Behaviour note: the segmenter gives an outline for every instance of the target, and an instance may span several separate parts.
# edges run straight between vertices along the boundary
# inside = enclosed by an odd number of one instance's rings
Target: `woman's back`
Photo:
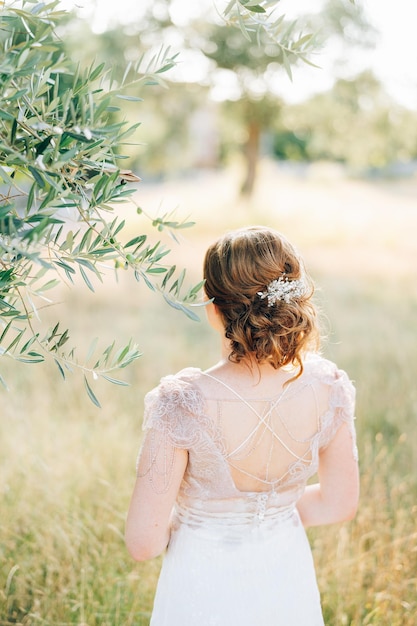
[[[328,404],[329,388],[305,374],[300,379],[290,380],[294,373],[273,370],[267,380],[263,378],[255,385],[250,383],[245,386],[243,380],[237,388],[220,377],[222,372],[206,372],[205,376],[209,377],[215,385],[202,384],[204,397],[212,399],[207,401],[207,410],[212,419],[217,421],[218,427],[221,432],[225,457],[229,465],[234,484],[240,492],[266,491],[283,487],[293,475],[295,467],[307,469],[313,459],[312,450],[315,438],[320,431],[320,416],[324,414]]]
[[[309,478],[317,471],[319,453],[343,423],[348,423],[354,440],[353,420],[354,390],[346,375],[332,363],[318,356],[312,356],[305,361],[303,374],[298,378],[294,378],[294,371],[275,370],[255,383],[249,373],[231,380],[227,367],[219,366],[205,372],[195,368],[187,368],[176,375],[167,377],[147,396],[144,428],[154,428],[160,435],[153,451],[140,463],[140,473],[153,472],[153,483],[161,492],[170,481],[169,473],[174,449],[188,449],[189,461],[180,490],[182,497],[217,499],[257,492],[293,492],[295,502]],[[164,467],[157,464],[156,458],[162,458]],[[164,453],[160,454],[160,445],[165,447]],[[160,457],[155,454],[157,445]]]

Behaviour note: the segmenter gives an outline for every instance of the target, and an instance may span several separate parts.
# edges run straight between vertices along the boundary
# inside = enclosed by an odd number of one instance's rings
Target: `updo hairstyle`
[[[225,328],[225,335],[231,342],[230,361],[238,363],[245,359],[254,357],[258,364],[269,363],[276,369],[291,364],[299,367],[298,377],[303,371],[302,354],[311,349],[318,349],[319,335],[316,310],[311,300],[314,290],[311,279],[305,272],[302,261],[293,246],[278,232],[265,227],[249,227],[230,232],[211,245],[206,253],[204,263],[205,292],[208,298],[212,299],[221,315]],[[305,286],[304,294],[290,299],[288,303],[280,300],[269,306],[266,298],[261,298],[257,292],[264,292],[268,284],[284,276],[290,280],[302,279]]]

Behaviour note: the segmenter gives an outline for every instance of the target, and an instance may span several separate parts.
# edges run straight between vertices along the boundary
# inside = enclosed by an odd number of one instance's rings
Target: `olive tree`
[[[86,388],[92,400],[99,404],[88,381],[89,375],[119,382],[112,373],[140,357],[138,347],[132,343],[118,348],[114,342],[95,358],[90,366],[78,362],[74,346],[69,348],[70,332],[58,323],[41,333],[34,326],[34,320],[39,318],[39,307],[49,290],[63,280],[73,283],[76,275],[81,276],[89,289],[94,290],[92,276],[101,281],[103,263],[130,269],[137,281],[142,281],[150,289],[161,292],[168,303],[195,319],[196,315],[188,305],[194,300],[201,284],[182,293],[183,274],[164,262],[168,251],[160,241],[150,241],[145,234],[124,238],[125,222],[114,212],[118,202],[131,201],[139,177],[124,167],[123,147],[138,125],[114,120],[124,98],[140,100],[138,96],[126,95],[126,88],[158,80],[158,76],[169,69],[175,61],[162,50],[143,74],[133,67],[118,83],[103,63],[84,68],[73,65],[57,29],[68,19],[68,14],[57,9],[57,2],[41,3],[27,0],[18,7],[5,8],[1,16],[0,110],[0,358],[9,357],[25,363],[39,363],[52,356],[63,377],[76,366],[84,372]],[[156,230],[184,228],[191,224],[176,221],[168,215],[152,220]],[[69,216],[77,225],[76,230],[69,227]]]
[[[3,4],[0,23],[0,359],[11,358],[24,363],[40,363],[51,357],[63,377],[76,368],[82,371],[88,395],[95,404],[99,404],[90,383],[91,379],[102,377],[114,383],[124,384],[113,373],[140,357],[138,346],[132,342],[118,347],[114,341],[97,355],[94,343],[88,353],[87,362],[80,362],[70,339],[70,331],[58,321],[49,328],[39,327],[41,305],[50,290],[64,281],[71,285],[80,276],[89,290],[94,290],[94,280],[103,280],[103,264],[130,270],[136,280],[155,292],[160,292],[167,303],[194,319],[198,319],[193,307],[202,283],[184,290],[184,272],[167,262],[168,251],[159,239],[158,232],[189,227],[191,222],[176,221],[171,214],[150,219],[155,229],[156,239],[140,232],[133,237],[125,236],[125,223],[114,208],[121,202],[134,203],[133,195],[140,178],[125,166],[125,148],[138,125],[126,122],[120,112],[124,100],[139,100],[140,87],[158,81],[163,73],[175,66],[175,56],[162,46],[145,67],[143,58],[128,66],[121,78],[115,77],[110,66],[99,62],[83,67],[73,62],[65,47],[65,25],[72,15],[59,9],[59,1],[20,0]],[[272,37],[285,37],[288,46],[288,33],[280,32],[282,21],[269,11],[278,1],[231,0],[224,11],[225,19],[238,26],[247,38],[267,30]],[[305,52],[308,38],[296,45]],[[136,206],[137,212],[147,219],[146,211]]]

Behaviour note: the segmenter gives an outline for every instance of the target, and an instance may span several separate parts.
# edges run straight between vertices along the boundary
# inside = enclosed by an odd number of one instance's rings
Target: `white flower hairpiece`
[[[301,279],[290,280],[284,273],[284,275],[270,282],[267,286],[267,291],[263,292],[257,292],[257,295],[262,299],[268,298],[268,307],[273,306],[278,301],[284,301],[289,304],[291,300],[304,296],[306,292],[304,281]]]

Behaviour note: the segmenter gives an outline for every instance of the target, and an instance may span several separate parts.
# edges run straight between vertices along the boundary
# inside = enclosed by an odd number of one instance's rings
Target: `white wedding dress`
[[[189,461],[175,507],[171,538],[163,562],[154,603],[151,626],[324,626],[311,549],[295,506],[309,478],[317,472],[319,451],[329,443],[341,425],[346,422],[351,429],[353,446],[356,455],[354,423],[354,389],[346,374],[330,362],[316,355],[306,359],[301,377],[280,388],[279,393],[267,398],[248,397],[199,369],[189,368],[174,376],[165,377],[146,397],[144,427],[156,446],[164,445],[164,467],[155,464],[156,447],[146,460],[139,456],[139,471],[148,473],[156,490],[163,492],[168,486],[176,448],[188,449]],[[239,490],[240,483],[251,486],[252,490]]]

